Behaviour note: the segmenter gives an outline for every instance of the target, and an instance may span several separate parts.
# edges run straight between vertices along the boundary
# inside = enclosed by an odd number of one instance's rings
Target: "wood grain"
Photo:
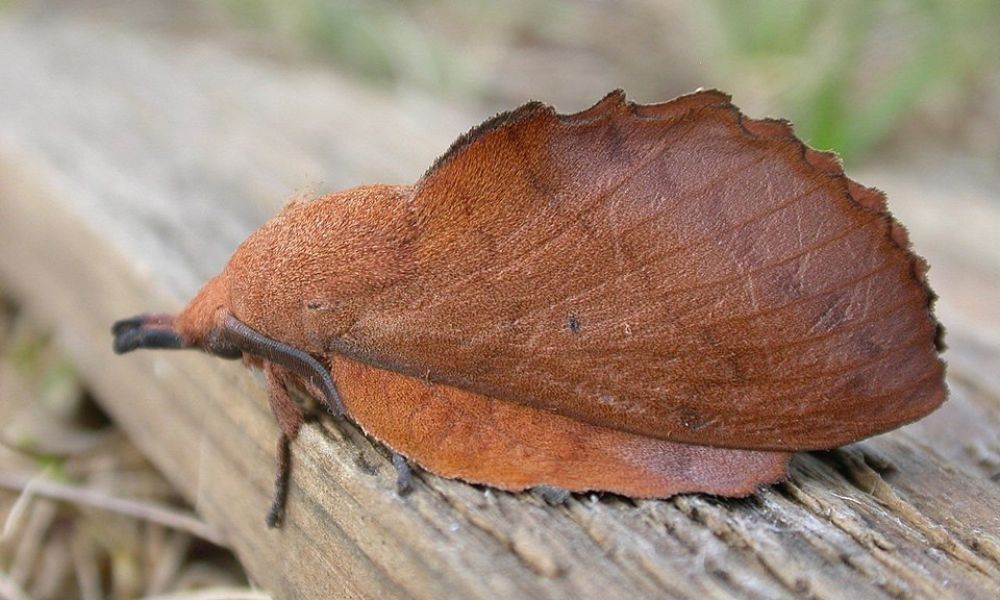
[[[942,296],[941,319],[948,325],[950,401],[929,418],[906,428],[838,451],[797,455],[790,482],[734,502],[699,496],[633,503],[616,497],[576,497],[554,508],[532,494],[507,494],[420,474],[413,494],[396,496],[391,462],[353,427],[324,420],[307,425],[294,447],[295,475],[285,529],[268,531],[261,520],[270,496],[275,426],[259,385],[238,366],[192,354],[146,353],[114,358],[107,329],[114,318],[142,309],[174,310],[222,265],[234,246],[302,185],[321,179],[328,190],[373,181],[410,182],[458,132],[482,118],[426,108],[358,88],[328,72],[299,70],[254,59],[205,42],[186,43],[79,22],[13,17],[0,23],[0,285],[38,319],[52,327],[110,413],[234,548],[257,583],[280,598],[378,598],[861,597],[994,598],[1000,596],[1000,392],[997,327],[980,308],[990,295],[997,300],[995,249],[966,238],[954,245],[962,220],[971,227],[999,215],[991,204],[966,204],[948,213],[950,234],[940,227],[940,209],[951,204],[948,186],[865,172],[858,178],[887,188],[892,206],[932,265],[931,282]]]

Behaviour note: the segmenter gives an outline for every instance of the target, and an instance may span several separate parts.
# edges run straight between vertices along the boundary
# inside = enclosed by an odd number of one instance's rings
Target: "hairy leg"
[[[263,369],[267,385],[269,404],[282,432],[278,440],[276,451],[276,471],[272,504],[266,518],[267,526],[273,528],[279,526],[284,517],[291,471],[291,453],[290,444],[297,436],[303,422],[303,415],[301,409],[290,396],[287,386],[287,376],[281,367],[265,361]]]

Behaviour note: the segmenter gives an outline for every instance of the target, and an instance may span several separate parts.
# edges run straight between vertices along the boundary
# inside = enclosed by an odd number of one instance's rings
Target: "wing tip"
[[[846,175],[841,158],[834,152],[814,149],[797,137],[790,122],[782,119],[752,119],[745,116],[734,104],[728,103],[724,106],[719,105],[748,137],[766,143],[776,143],[786,145],[807,170],[827,178],[836,185],[844,198],[854,206],[878,217],[882,224],[886,238],[908,265],[910,276],[921,289],[925,298],[927,318],[934,330],[932,343],[938,355],[945,350],[944,327],[936,317],[933,307],[938,297],[929,284],[927,277],[929,266],[926,260],[914,251],[906,229],[890,212],[885,193],[878,189],[862,185]],[[944,386],[943,374],[939,385]]]

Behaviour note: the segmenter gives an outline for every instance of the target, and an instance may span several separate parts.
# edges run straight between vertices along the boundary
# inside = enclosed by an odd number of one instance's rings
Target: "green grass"
[[[407,80],[421,86],[448,91],[456,86],[464,66],[461,57],[451,52],[448,44],[425,33],[418,20],[411,15],[413,5],[385,0],[373,0],[365,2],[336,2],[324,0],[222,0],[223,4],[240,19],[266,29],[275,30],[293,38],[320,58],[331,59],[356,76],[378,83],[389,83],[400,80]]]
[[[596,5],[583,7],[568,0],[519,0],[499,6],[484,0],[444,0],[341,2],[326,0],[219,0],[240,20],[286,35],[355,76],[383,85],[402,83],[445,95],[484,99],[505,82],[490,81],[480,53],[484,41],[516,48],[561,48],[581,79],[607,80],[609,86],[640,87],[649,80],[650,65],[662,65],[667,88],[677,59],[662,47],[645,51],[626,40],[604,40],[617,21],[634,23],[637,15],[650,36],[668,36],[665,19],[677,20],[697,49],[694,60],[705,81],[736,94],[737,100],[764,89],[774,101],[773,113],[792,118],[800,135],[816,148],[837,150],[848,162],[867,155],[921,108],[941,101],[954,103],[993,68],[1000,53],[1000,4],[995,0],[714,0],[693,3],[679,10],[626,1],[604,9]],[[536,97],[546,97],[551,81],[523,82],[516,89],[537,89]],[[625,54],[626,64],[607,62],[608,42]],[[562,65],[545,63],[544,69],[560,69]]]
[[[735,0],[713,0],[714,13],[724,32],[723,48],[717,57],[721,73],[780,71],[774,79],[799,134],[816,148],[837,150],[848,162],[866,154],[887,137],[922,103],[943,92],[968,87],[993,67],[1000,52],[1000,5],[992,0],[915,0],[909,3],[891,0],[849,0],[833,3],[817,0],[743,2]],[[796,65],[782,70],[782,65]]]

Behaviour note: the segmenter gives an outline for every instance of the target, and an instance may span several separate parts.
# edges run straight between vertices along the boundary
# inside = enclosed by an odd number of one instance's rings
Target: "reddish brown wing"
[[[702,92],[660,105],[633,105],[616,92],[581,114],[563,116],[540,104],[530,104],[487,123],[462,138],[416,185],[410,205],[423,233],[417,245],[418,279],[392,288],[352,327],[351,336],[373,353],[364,360],[501,399],[519,402],[599,425],[677,441],[742,448],[795,449],[831,447],[901,425],[930,412],[944,400],[943,370],[922,260],[909,253],[906,235],[885,210],[881,195],[847,180],[834,157],[805,149],[784,122],[746,120],[721,92]]]
[[[634,498],[660,498],[687,492],[709,493],[731,497],[751,495],[759,486],[785,479],[791,453],[723,448],[684,444],[596,426],[511,402],[496,400],[445,385],[435,384],[336,356],[330,364],[352,419],[372,436],[434,474],[514,491],[545,485],[578,492],[595,490],[613,492]]]

